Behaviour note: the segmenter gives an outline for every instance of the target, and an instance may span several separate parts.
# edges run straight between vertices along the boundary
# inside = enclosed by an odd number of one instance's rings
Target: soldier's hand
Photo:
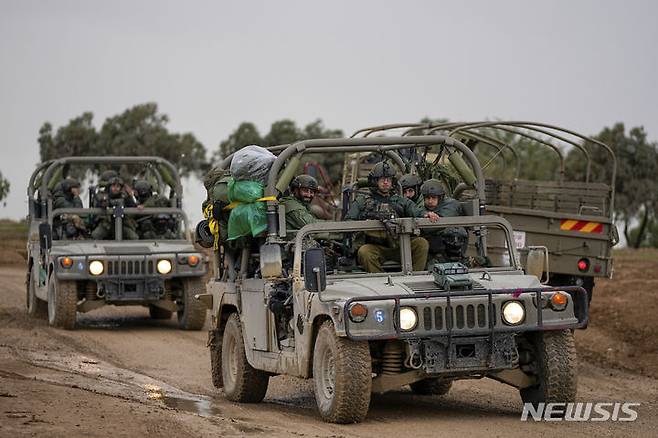
[[[425,217],[430,219],[430,221],[434,222],[438,221],[439,217],[440,217],[439,215],[433,212],[429,212],[427,213],[426,213]]]

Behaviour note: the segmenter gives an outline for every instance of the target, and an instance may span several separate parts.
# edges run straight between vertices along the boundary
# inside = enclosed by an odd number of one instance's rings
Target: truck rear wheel
[[[26,290],[26,304],[27,314],[31,317],[41,319],[46,319],[48,316],[48,308],[47,303],[40,299],[36,295],[36,286],[34,277],[31,271],[27,273]]]
[[[424,395],[446,395],[450,391],[452,384],[452,380],[448,379],[432,378],[428,378],[412,383],[409,385],[411,389],[415,394]]]
[[[268,374],[253,367],[247,362],[241,325],[237,312],[228,316],[222,341],[221,359],[223,387],[227,399],[238,402],[253,403],[261,402],[267,391],[269,380]]]
[[[201,330],[205,324],[207,307],[204,303],[198,300],[194,299],[194,295],[205,293],[205,286],[201,278],[189,278],[183,280],[183,292],[182,297],[183,309],[177,312],[179,328],[186,330]]]
[[[75,281],[59,281],[55,275],[51,275],[48,285],[48,319],[51,326],[70,330],[75,328],[77,308],[77,286]]]
[[[521,397],[524,403],[566,403],[575,401],[577,389],[577,358],[573,334],[569,329],[560,331],[554,331],[540,332],[533,335],[532,341],[534,353],[535,374],[538,380],[538,384],[534,386],[520,390]]]
[[[317,334],[313,356],[313,375],[315,387],[315,397],[319,412],[324,421],[336,423],[356,423],[362,421],[367,414],[371,397],[372,376],[371,359],[368,342],[356,342],[336,335],[334,326],[332,321],[327,321],[322,324]]]

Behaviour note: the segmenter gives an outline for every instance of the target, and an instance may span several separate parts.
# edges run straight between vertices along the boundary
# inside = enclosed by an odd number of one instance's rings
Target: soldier
[[[101,191],[96,196],[94,208],[111,209],[117,207],[126,207],[124,208],[137,207],[134,198],[129,188],[125,187],[121,178],[116,176],[109,179]],[[92,232],[92,237],[96,240],[103,240],[114,237],[114,217],[110,215],[103,215],[97,222],[96,226]],[[139,236],[136,231],[136,224],[133,218],[124,217],[122,231],[124,240],[138,240]]]
[[[460,203],[454,199],[446,196],[444,187],[438,179],[431,179],[422,184],[420,191],[424,205],[426,211],[435,213],[441,217],[451,217],[464,215],[463,209]]]
[[[410,199],[415,203],[417,203],[420,196],[420,187],[422,183],[421,179],[418,175],[410,174],[404,174],[400,179],[400,184],[402,191],[403,196]]]
[[[426,212],[409,199],[398,195],[393,192],[395,170],[386,162],[380,162],[375,165],[369,174],[370,194],[359,196],[351,206],[345,217],[346,220],[378,219],[383,221],[400,217],[427,217],[434,221],[438,220],[438,216],[432,212]],[[366,243],[358,248],[357,255],[359,263],[369,272],[383,272],[382,265],[383,260],[400,260],[400,253],[398,242],[385,232],[366,232]],[[422,237],[411,238],[411,246],[413,270],[418,271],[425,269],[428,252],[428,242]]]
[[[291,191],[291,195],[281,198],[279,202],[283,204],[285,208],[286,220],[286,228],[292,230],[299,230],[305,225],[321,221],[311,213],[310,205],[318,190],[318,183],[316,179],[309,175],[297,175],[290,184]]]
[[[155,215],[148,215],[138,218],[136,222],[138,226],[137,230],[139,235],[143,239],[174,239],[177,237],[175,232],[176,226],[176,220],[169,214],[164,214],[160,213]],[[153,187],[147,180],[137,180],[134,185],[134,189],[138,205],[137,208],[148,208],[169,207],[169,201],[166,197],[153,193]]]
[[[468,233],[463,227],[451,227],[439,230],[425,231],[423,234],[430,244],[429,257],[427,269],[430,270],[435,263],[439,263],[453,261],[461,261],[464,256],[468,242]],[[463,209],[460,203],[454,199],[446,196],[444,187],[439,180],[431,179],[422,184],[420,189],[425,210],[433,212],[442,217],[449,217],[460,216],[464,214]]]
[[[73,178],[65,178],[58,186],[53,195],[53,209],[66,208],[84,208],[80,196],[80,185],[79,181]],[[55,223],[55,228],[59,228],[62,239],[75,239],[84,237],[87,231],[84,221],[78,215],[72,214],[63,214]]]

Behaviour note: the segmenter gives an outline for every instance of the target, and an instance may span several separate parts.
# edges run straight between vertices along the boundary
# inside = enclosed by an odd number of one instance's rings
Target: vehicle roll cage
[[[182,217],[185,233],[189,235],[189,225],[187,217],[182,208],[182,187],[177,169],[172,163],[161,157],[146,156],[88,157],[69,157],[46,161],[37,166],[30,178],[27,190],[30,217],[34,217],[35,211],[35,202],[39,203],[42,211],[49,225],[52,226],[54,218],[63,214],[75,214],[81,216],[114,214],[115,218],[115,240],[122,240],[122,215],[143,216],[157,214],[170,214]],[[156,177],[161,188],[165,182],[172,188],[171,206],[167,208],[121,208],[117,213],[117,206],[111,214],[106,209],[94,208],[62,208],[53,210],[52,205],[51,181],[56,175],[59,169],[71,164],[106,165],[135,164],[145,165]],[[36,194],[38,189],[38,198],[34,199]],[[163,177],[163,171],[168,174]]]
[[[610,211],[614,210],[614,191],[617,169],[617,161],[614,151],[606,144],[596,139],[581,134],[569,129],[549,124],[527,121],[480,121],[478,122],[401,123],[382,125],[359,129],[352,134],[353,138],[359,135],[367,137],[375,133],[406,128],[402,136],[422,134],[433,135],[440,131],[445,131],[449,137],[460,135],[468,137],[474,134],[484,137],[478,141],[492,145],[494,138],[485,134],[482,130],[494,131],[500,131],[527,138],[537,143],[551,148],[558,156],[560,163],[558,178],[560,182],[564,182],[565,164],[565,158],[561,150],[551,140],[568,144],[582,152],[586,159],[585,182],[590,182],[592,158],[591,152],[587,147],[588,143],[602,147],[612,160],[612,174],[610,180],[611,200]],[[519,158],[512,145],[504,145],[512,151],[516,162],[515,171],[515,178],[518,178],[520,167]],[[571,140],[567,136],[575,137],[579,140]],[[501,148],[498,154],[504,159]],[[542,138],[540,134],[549,137],[548,139]],[[499,138],[496,142],[502,142]]]

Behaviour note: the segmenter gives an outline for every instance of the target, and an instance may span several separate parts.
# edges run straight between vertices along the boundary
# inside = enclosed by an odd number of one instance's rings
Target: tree
[[[44,123],[39,132],[38,140],[40,147],[40,156],[42,161],[63,157],[81,155],[92,155],[98,135],[93,124],[93,114],[90,112],[85,112],[81,116],[71,119],[68,124],[59,128],[53,137],[53,126],[48,122]]]
[[[142,155],[163,157],[176,165],[180,169],[182,176],[192,172],[200,175],[206,170],[205,149],[201,143],[190,133],[180,134],[170,133],[166,126],[169,120],[167,115],[158,113],[157,104],[153,103],[148,103],[131,107],[119,115],[106,119],[99,133],[98,139],[94,147],[94,152],[100,155]]]
[[[647,233],[651,228],[651,218],[655,216],[658,205],[658,185],[655,178],[658,173],[658,155],[657,144],[648,142],[646,133],[642,127],[634,127],[627,132],[623,123],[617,123],[612,128],[606,127],[594,138],[610,146],[615,153],[617,160],[617,170],[615,186],[615,204],[614,208],[615,218],[624,222],[624,233],[629,246],[638,248],[648,239]],[[613,167],[609,155],[593,144],[587,143],[592,159],[591,180],[611,184]],[[572,149],[567,156],[568,171],[580,178],[585,178],[585,163],[580,152]],[[638,228],[631,230],[631,224],[639,220]]]
[[[8,180],[3,177],[2,172],[0,172],[0,202],[3,202],[3,206],[7,206],[5,200],[9,193],[10,188],[10,184]]]
[[[158,113],[157,103],[147,103],[132,107],[120,114],[106,119],[98,133],[93,124],[93,114],[89,111],[71,120],[68,124],[57,129],[53,136],[53,126],[48,122],[44,123],[39,132],[40,157],[42,161],[68,156],[146,155],[163,157],[178,167],[183,175],[190,173],[202,174],[207,167],[204,146],[190,133],[170,133],[166,126],[169,120],[165,114]]]

